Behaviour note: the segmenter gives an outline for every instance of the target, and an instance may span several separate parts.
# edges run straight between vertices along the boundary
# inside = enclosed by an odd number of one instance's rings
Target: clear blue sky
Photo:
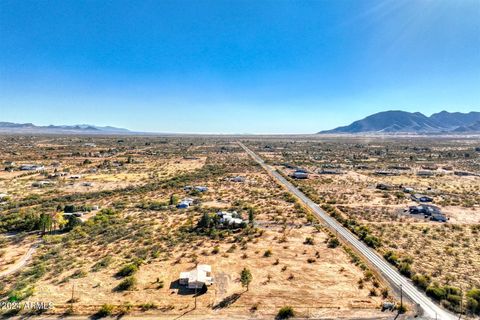
[[[422,112],[428,115],[440,111],[480,111],[480,0],[392,0],[268,1],[250,0],[135,1],[67,0],[57,1],[1,0],[0,5],[0,121],[29,122],[42,125],[84,123],[125,127],[133,130],[165,132],[252,133],[310,133],[348,123],[375,112],[391,109]]]

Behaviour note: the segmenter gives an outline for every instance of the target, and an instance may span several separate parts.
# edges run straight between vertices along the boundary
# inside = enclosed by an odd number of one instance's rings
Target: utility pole
[[[198,308],[197,307],[197,283],[195,283],[195,288],[194,303],[194,309]]]
[[[403,291],[402,284],[400,284],[400,296],[401,300],[400,305],[400,309],[403,313]]]
[[[460,307],[459,316],[458,320],[460,320],[462,315],[463,303],[463,291],[461,285],[460,288]]]
[[[74,282],[72,285],[72,294],[70,302],[71,302],[71,309],[73,313],[74,294]]]
[[[194,309],[198,308],[197,307],[197,280],[199,279],[196,279],[195,284],[195,288],[194,303]],[[195,263],[195,268],[197,268],[198,264],[198,262]]]

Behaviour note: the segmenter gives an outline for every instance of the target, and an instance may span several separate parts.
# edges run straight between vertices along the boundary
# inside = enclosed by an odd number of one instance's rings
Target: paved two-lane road
[[[322,220],[326,223],[329,228],[340,235],[352,246],[359,252],[374,266],[384,275],[384,277],[394,285],[401,286],[404,294],[421,307],[424,312],[424,316],[434,319],[451,320],[457,319],[456,316],[440,307],[430,299],[422,292],[415,287],[411,281],[400,274],[399,272],[372,249],[359,240],[348,230],[322,210],[320,207],[307,197],[298,189],[275,170],[266,164],[261,158],[242,143],[238,142],[241,147],[258,163],[282,185],[287,188],[290,192],[294,194],[318,216]]]

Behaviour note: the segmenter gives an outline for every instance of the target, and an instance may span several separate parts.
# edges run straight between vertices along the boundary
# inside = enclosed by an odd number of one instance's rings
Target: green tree
[[[241,271],[240,278],[240,280],[243,287],[246,287],[246,291],[248,291],[249,287],[249,285],[251,282],[253,278],[251,273],[249,269],[245,268]]]
[[[249,224],[253,226],[254,222],[254,215],[255,213],[253,208],[249,208],[248,210],[248,214]]]
[[[210,227],[212,220],[211,222],[211,218],[208,213],[204,213],[198,223],[197,226],[199,229],[206,229]]]
[[[40,216],[39,224],[39,228],[42,232],[44,235],[47,231],[51,231],[52,227],[53,224],[51,215],[50,214],[42,213]]]
[[[79,218],[73,215],[69,216],[68,216],[66,225],[65,226],[66,231],[71,230],[78,225],[80,225],[82,224],[82,220]]]
[[[170,197],[169,205],[170,203],[170,205],[174,205],[178,204],[179,199],[177,198],[179,197],[174,194],[173,193]]]

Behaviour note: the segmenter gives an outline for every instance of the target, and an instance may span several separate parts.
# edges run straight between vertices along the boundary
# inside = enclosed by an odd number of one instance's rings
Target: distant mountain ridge
[[[480,133],[480,112],[474,112],[464,113],[456,112],[452,113],[445,111],[433,114],[429,117],[419,112],[408,112],[396,110],[394,111],[386,111],[377,113],[360,120],[354,122],[347,126],[342,126],[334,129],[318,132],[321,134],[330,134],[334,133],[343,134],[370,133],[384,133],[388,134],[399,133],[414,133],[421,134],[444,133],[460,133],[464,134],[473,133]]]
[[[66,133],[78,133],[105,134],[124,133],[122,134],[134,133],[127,129],[108,126],[97,126],[85,124],[73,125],[59,125],[37,126],[31,123],[20,123],[4,122],[0,122],[0,132],[7,133]]]

